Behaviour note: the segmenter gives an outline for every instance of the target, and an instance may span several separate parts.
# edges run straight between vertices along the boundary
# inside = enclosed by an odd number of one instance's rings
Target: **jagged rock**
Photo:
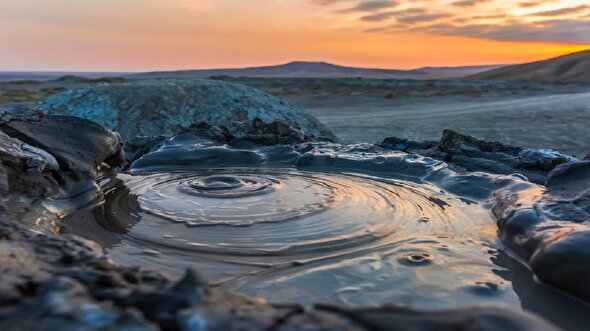
[[[442,160],[461,167],[469,171],[482,171],[499,174],[509,174],[520,173],[526,176],[531,181],[542,184],[549,172],[559,165],[577,160],[576,158],[565,155],[553,150],[535,150],[508,145],[495,141],[486,141],[451,130],[444,130],[440,142],[432,141],[414,142],[394,137],[385,138],[379,145],[385,148],[420,154]]]
[[[126,142],[124,146],[125,156],[125,161],[124,168],[126,168],[134,161],[138,159],[144,155],[150,152],[158,149],[163,146],[166,140],[167,140],[166,136],[159,135],[161,136],[138,136],[133,138]]]
[[[0,125],[3,125],[9,122],[14,121],[40,121],[44,116],[43,111],[39,108],[31,107],[29,106],[17,105],[10,108],[4,109],[0,109]]]
[[[406,152],[418,150],[426,150],[431,148],[435,146],[437,142],[429,141],[418,142],[407,140],[409,139],[394,137],[386,137],[379,145],[383,147],[389,149],[398,150]]]
[[[110,129],[119,132],[125,140],[138,136],[153,136],[162,135],[171,136],[201,122],[205,122],[215,126],[226,127],[231,132],[243,130],[245,124],[257,118],[264,123],[280,122],[299,131],[305,136],[335,140],[333,135],[318,121],[300,108],[253,88],[238,84],[208,80],[144,80],[110,85],[92,86],[82,90],[72,91],[50,97],[40,106],[50,114],[71,115],[92,120]]]
[[[59,167],[57,160],[50,154],[43,150],[27,144],[17,139],[10,137],[0,130],[0,195],[15,194],[32,194],[36,196],[46,196],[57,192],[58,184],[51,174],[52,171],[57,171]]]
[[[0,158],[7,183],[0,185],[6,187],[7,192],[23,194],[30,193],[38,197],[45,197],[55,193],[58,186],[65,188],[83,180],[94,181],[98,167],[104,163],[114,167],[120,165],[123,160],[122,142],[118,134],[109,131],[95,123],[81,118],[57,116],[45,116],[36,108],[15,107],[1,111],[2,119],[0,126]]]
[[[189,128],[183,129],[181,134],[178,135],[169,142],[165,136],[135,137],[125,144],[125,169],[129,167],[132,163],[148,153],[159,149],[166,145],[173,145],[184,139],[180,137],[188,137],[192,144],[196,140],[201,139],[203,144],[227,145],[232,147],[243,148],[248,148],[258,146],[293,145],[316,140],[314,137],[306,136],[300,131],[283,122],[276,121],[271,123],[266,123],[257,117],[252,120],[244,122],[232,131],[228,128],[224,126],[215,126],[204,122],[193,125]]]
[[[63,277],[57,277],[40,283],[35,296],[24,301],[18,312],[9,316],[0,323],[0,327],[4,330],[40,330],[44,329],[67,330],[102,330],[106,329],[143,330],[158,330],[157,326],[143,318],[139,312],[133,309],[122,309],[114,306],[109,301],[98,302],[91,297],[85,287],[75,280]]]

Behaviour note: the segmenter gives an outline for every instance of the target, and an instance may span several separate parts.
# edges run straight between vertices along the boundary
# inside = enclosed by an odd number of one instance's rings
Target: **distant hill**
[[[124,75],[128,75],[130,73],[112,72],[37,72],[29,71],[31,72],[23,71],[0,71],[0,82],[10,81],[29,80],[33,80],[44,81],[57,79],[65,76],[90,78],[113,77],[119,77]]]
[[[559,82],[590,82],[590,50],[584,51],[541,61],[523,64],[507,66],[476,74],[469,76],[468,79],[489,80],[526,81]]]
[[[428,67],[411,70],[381,69],[348,67],[322,62],[311,62],[298,61],[280,65],[229,69],[180,70],[178,71],[161,71],[132,74],[125,77],[134,79],[153,78],[206,78],[214,76],[275,78],[342,78],[361,77],[366,78],[433,79],[454,78],[469,75],[499,67],[500,66],[479,66],[457,67]]]

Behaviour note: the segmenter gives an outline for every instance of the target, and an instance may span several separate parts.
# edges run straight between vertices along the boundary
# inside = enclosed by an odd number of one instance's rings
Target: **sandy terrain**
[[[431,99],[422,99],[415,98],[401,102],[387,104],[371,101],[369,97],[354,97],[344,98],[341,105],[324,104],[320,101],[298,97],[288,99],[306,108],[345,142],[378,141],[387,136],[397,136],[414,140],[439,139],[442,129],[449,128],[481,137],[534,148],[555,148],[565,152],[583,156],[590,152],[590,92],[573,94],[476,99],[472,98],[451,97]]]
[[[396,136],[414,140],[439,139],[443,130],[448,128],[485,138],[533,148],[554,148],[566,153],[584,156],[590,152],[590,84],[517,83],[449,80],[445,81],[379,80],[309,80],[280,80],[233,79],[242,83],[254,86],[279,96],[306,109],[318,118],[344,142],[377,142],[388,136]]]

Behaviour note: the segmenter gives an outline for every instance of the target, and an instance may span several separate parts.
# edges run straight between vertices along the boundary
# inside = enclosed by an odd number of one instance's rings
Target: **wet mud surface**
[[[370,144],[342,145],[326,143],[248,148],[230,148],[190,135],[181,135],[167,142],[163,147],[140,158],[126,172],[102,177],[99,181],[104,195],[99,206],[78,211],[66,219],[65,231],[96,241],[105,248],[109,257],[123,265],[140,265],[181,275],[186,268],[198,270],[214,287],[262,298],[272,303],[301,303],[308,306],[325,303],[360,307],[395,303],[423,309],[455,308],[470,304],[493,304],[536,312],[573,331],[585,322],[584,314],[570,315],[563,311],[590,311],[586,304],[560,291],[536,282],[524,261],[500,240],[493,207],[497,205],[496,193],[525,194],[531,190],[538,192],[543,186],[528,182],[518,175],[494,175],[482,173],[459,173],[436,159],[384,149]],[[543,299],[543,303],[531,301],[530,296]],[[554,309],[557,302],[567,309]]]

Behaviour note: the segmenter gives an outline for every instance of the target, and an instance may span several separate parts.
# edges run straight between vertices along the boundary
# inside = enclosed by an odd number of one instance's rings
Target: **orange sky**
[[[326,61],[344,65],[409,69],[422,66],[448,66],[526,62],[590,48],[590,5],[587,0],[520,0],[420,0],[400,1],[378,0],[78,0],[0,0],[0,70],[97,71],[136,71],[173,69],[257,66],[282,63],[294,60]]]

